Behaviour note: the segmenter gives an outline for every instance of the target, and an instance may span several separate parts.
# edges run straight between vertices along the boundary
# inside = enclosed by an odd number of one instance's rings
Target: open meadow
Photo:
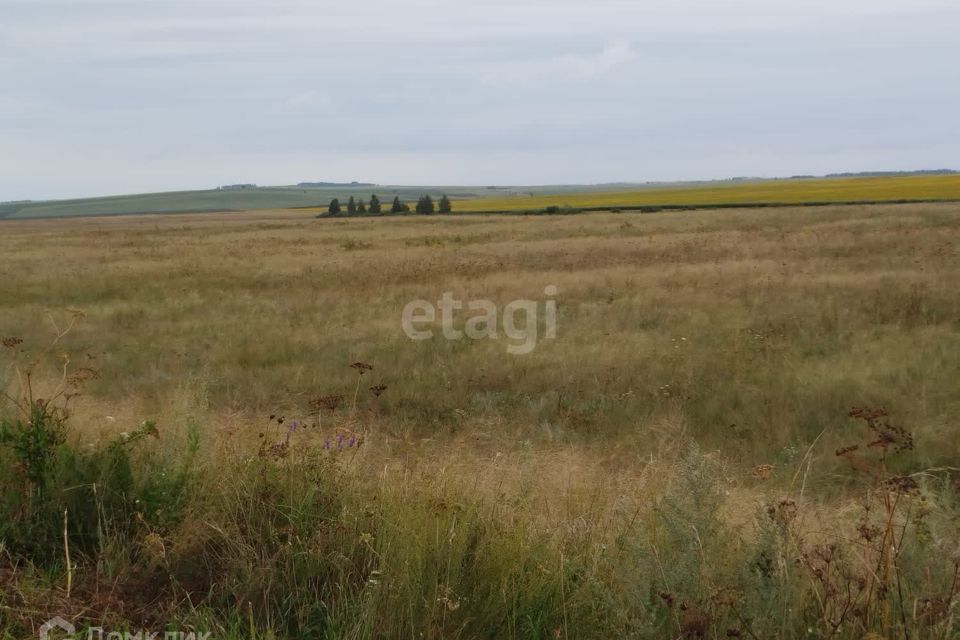
[[[55,614],[83,628],[187,630],[217,638],[956,638],[960,628],[960,203],[929,203],[554,216],[414,216],[320,220],[302,211],[0,221],[0,379],[9,397],[0,411],[0,637],[25,638]],[[446,291],[465,304],[453,317],[456,331],[472,316],[465,301],[490,300],[498,312],[496,337],[446,339],[437,314],[430,339],[412,340],[401,325],[405,305],[417,299],[438,302]],[[532,300],[537,321],[512,339],[503,325],[511,301]],[[556,302],[556,336],[551,338],[547,302]]]
[[[464,213],[541,213],[547,210],[570,210],[637,209],[791,205],[960,201],[960,173],[864,175],[849,177],[770,179],[743,179],[681,183],[667,183],[530,186],[405,186],[362,184],[346,184],[322,186],[269,186],[139,194],[45,201],[0,202],[0,219],[14,220],[145,214],[258,211],[273,209],[298,209],[324,213],[334,197],[344,205],[350,197],[362,202],[375,193],[384,204],[385,213],[394,196],[412,206],[421,195],[428,194],[436,201],[446,194],[454,203],[454,211]]]

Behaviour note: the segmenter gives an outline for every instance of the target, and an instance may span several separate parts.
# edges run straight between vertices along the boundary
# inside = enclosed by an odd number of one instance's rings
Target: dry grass
[[[890,458],[888,474],[958,466],[960,443],[953,435],[960,408],[955,382],[960,368],[959,205],[926,204],[551,217],[467,217],[318,220],[292,212],[9,222],[0,225],[0,337],[20,336],[27,350],[49,342],[46,319],[79,308],[85,317],[62,343],[73,364],[98,371],[73,403],[68,442],[92,450],[149,417],[162,431],[137,468],[176,468],[193,424],[201,441],[185,517],[134,528],[133,540],[162,541],[170,564],[144,576],[143,598],[111,592],[114,600],[91,600],[91,568],[78,570],[79,594],[61,605],[92,621],[112,616],[135,623],[147,613],[215,628],[224,637],[249,637],[249,601],[259,633],[283,636],[292,619],[332,637],[589,637],[595,634],[723,637],[730,629],[800,638],[809,625],[822,637],[857,637],[868,630],[897,634],[899,610],[867,609],[832,626],[844,605],[802,565],[816,544],[853,537],[872,478],[836,451],[863,434],[847,414],[852,406],[883,406],[915,435],[915,447]],[[436,300],[446,290],[464,299],[541,299],[545,285],[558,286],[559,334],[524,357],[507,355],[505,340],[413,342],[401,332],[401,308],[411,299]],[[932,584],[949,573],[950,510],[956,506],[947,484],[930,484],[935,560],[911,548]],[[18,563],[16,615],[17,630],[41,618],[24,612],[51,590]],[[284,453],[264,445],[284,441],[286,428],[268,415],[315,421],[314,398],[343,394],[342,407],[321,415],[321,425],[294,432]],[[752,553],[779,560],[776,602],[763,600]],[[365,435],[363,449],[328,456],[322,446],[337,427]],[[952,617],[923,628],[919,590],[909,628],[949,638]],[[41,396],[57,379],[50,367],[37,386]],[[120,564],[150,556],[138,542]],[[372,363],[359,386],[351,362]],[[6,348],[2,365],[25,357]]]
[[[102,374],[89,390],[105,403],[90,412],[117,413],[119,404],[135,401],[140,411],[157,411],[184,385],[201,394],[214,412],[259,418],[276,409],[295,411],[316,394],[353,392],[353,379],[342,375],[347,364],[360,360],[378,365],[370,381],[390,386],[381,400],[384,421],[398,434],[434,434],[437,429],[592,445],[598,433],[642,439],[643,421],[680,406],[694,433],[722,446],[730,423],[765,435],[747,440],[750,454],[768,455],[842,424],[849,404],[885,404],[922,432],[940,433],[958,411],[950,382],[957,374],[958,270],[956,204],[651,215],[609,214],[543,219],[497,218],[315,221],[290,213],[5,224],[0,249],[4,256],[0,324],[5,332],[41,344],[46,337],[45,311],[76,307],[87,315],[72,339]],[[501,306],[514,298],[541,299],[548,284],[559,287],[560,339],[542,342],[529,357],[508,357],[504,341],[410,342],[400,328],[400,312],[407,300],[435,300],[446,290],[466,299],[489,298]],[[958,454],[938,441],[920,450],[929,456]]]

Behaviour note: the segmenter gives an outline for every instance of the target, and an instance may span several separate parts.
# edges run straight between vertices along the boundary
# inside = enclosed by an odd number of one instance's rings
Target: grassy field
[[[21,219],[108,216],[132,214],[167,213],[226,212],[289,208],[312,208],[325,211],[331,199],[338,198],[345,205],[350,196],[368,201],[373,192],[388,206],[395,195],[409,203],[415,203],[420,195],[429,194],[438,200],[444,193],[454,199],[474,199],[495,194],[499,197],[551,195],[588,192],[593,193],[623,190],[623,185],[572,186],[525,186],[519,187],[439,186],[345,185],[341,186],[270,186],[242,189],[217,189],[134,194],[73,199],[0,204],[0,219]]]
[[[960,200],[960,175],[934,175],[930,176],[912,176],[806,179],[719,183],[613,192],[536,195],[519,194],[506,197],[482,198],[456,203],[456,210],[461,212],[539,210],[552,206],[594,209],[639,206],[704,206],[730,204],[791,204],[832,202],[836,203],[872,201],[877,202],[904,200]]]
[[[0,239],[0,369],[9,397],[0,414],[0,637],[28,637],[51,615],[106,629],[180,629],[225,638],[956,638],[960,632],[960,437],[960,294],[960,204],[944,203],[568,216],[469,216],[321,219],[300,211],[5,221]],[[518,298],[544,302],[555,285],[559,329],[527,355],[508,354],[509,338],[409,340],[400,326],[403,307],[413,299],[490,299],[501,310]],[[897,197],[950,197],[956,177],[894,182]],[[829,181],[817,198],[879,197],[859,181]],[[761,199],[762,185],[709,191]]]
[[[152,193],[0,205],[0,219],[20,219],[95,216],[154,213],[246,211],[273,208],[326,207],[332,198],[339,197],[344,204],[350,196],[369,199],[372,191],[388,203],[396,195],[408,200],[414,200],[424,192],[439,197],[446,189],[455,197],[476,197],[483,189],[458,187],[395,187],[391,186],[325,187],[290,187],[260,187],[249,189],[208,190]]]
[[[436,200],[444,193],[454,200],[455,212],[538,212],[550,206],[592,210],[635,207],[695,207],[732,205],[924,201],[960,201],[960,175],[905,175],[845,178],[798,179],[633,185],[624,184],[484,187],[474,186],[401,186],[258,187],[252,189],[190,191],[129,195],[0,205],[0,220],[158,213],[223,212],[289,208],[312,208],[313,212],[324,211],[332,198],[338,198],[344,205],[350,196],[367,200],[375,192],[387,208],[394,195],[412,205],[421,194],[429,194]]]

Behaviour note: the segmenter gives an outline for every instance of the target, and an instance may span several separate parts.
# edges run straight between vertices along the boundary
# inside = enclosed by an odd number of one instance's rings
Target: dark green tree
[[[395,196],[395,197],[391,206],[391,213],[401,213],[405,211],[405,206],[400,199],[399,196]]]
[[[378,214],[381,213],[381,205],[378,197],[374,194],[370,197],[369,208],[369,212]]]
[[[445,193],[440,200],[438,206],[438,210],[440,214],[448,214],[452,212],[452,206],[450,200]]]
[[[416,213],[424,215],[428,215],[434,213],[435,209],[433,199],[428,195],[424,195],[419,198],[416,208]]]
[[[357,206],[354,197],[350,196],[347,206],[347,211],[349,215],[353,215],[357,213]]]
[[[338,199],[334,197],[331,201],[328,208],[328,213],[332,215],[338,215],[341,211],[341,207]]]
[[[361,214],[365,214],[367,212],[367,208],[365,203],[363,199],[360,199],[357,204],[357,213]]]

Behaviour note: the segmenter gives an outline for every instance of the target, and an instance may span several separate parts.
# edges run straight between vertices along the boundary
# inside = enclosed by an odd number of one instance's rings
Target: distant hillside
[[[348,183],[326,182],[302,182],[297,184],[298,187],[373,187],[378,186],[374,183],[365,183],[353,181]]]
[[[603,192],[644,186],[626,184],[585,186],[579,185],[513,186],[399,186],[351,183],[345,185],[305,186],[298,185],[266,187],[251,185],[227,185],[207,190],[168,192],[47,201],[27,201],[0,205],[0,219],[13,219],[179,213],[239,211],[270,209],[303,208],[326,208],[332,198],[338,198],[344,205],[350,196],[367,201],[374,192],[382,202],[389,203],[396,195],[405,201],[415,201],[421,195],[428,194],[436,199],[445,194],[454,200],[473,199],[495,194],[499,197],[520,195],[531,196],[546,194]]]
[[[868,172],[846,173],[836,173],[828,174],[824,177],[831,178],[868,177],[886,177],[909,176],[926,176],[949,175],[956,175],[960,172],[949,169],[937,169],[935,170],[897,171],[880,171]]]
[[[454,200],[454,211],[520,211],[567,205],[578,208],[684,205],[841,202],[915,200],[960,200],[960,173],[945,169],[909,172],[871,172],[855,174],[837,174],[824,178],[801,176],[790,179],[737,178],[713,181],[685,182],[612,183],[593,185],[485,186],[385,186],[366,183],[304,183],[294,186],[261,187],[251,184],[226,185],[214,189],[114,196],[50,201],[21,201],[0,203],[0,219],[12,219],[231,211],[301,208],[325,209],[332,198],[338,198],[343,205],[349,197],[367,200],[373,192],[386,204],[396,196],[407,202],[415,201],[420,195],[429,194],[436,199],[445,194]]]
[[[446,193],[452,198],[474,198],[483,195],[483,189],[468,187],[405,187],[382,186],[375,187],[360,184],[347,186],[309,187],[273,187],[235,186],[206,190],[154,193],[51,201],[35,201],[0,205],[0,218],[13,219],[161,213],[174,213],[253,210],[266,209],[325,207],[334,196],[345,202],[349,197],[368,199],[374,191],[382,201],[391,201],[396,194],[405,200],[413,200],[425,193],[438,197]]]

